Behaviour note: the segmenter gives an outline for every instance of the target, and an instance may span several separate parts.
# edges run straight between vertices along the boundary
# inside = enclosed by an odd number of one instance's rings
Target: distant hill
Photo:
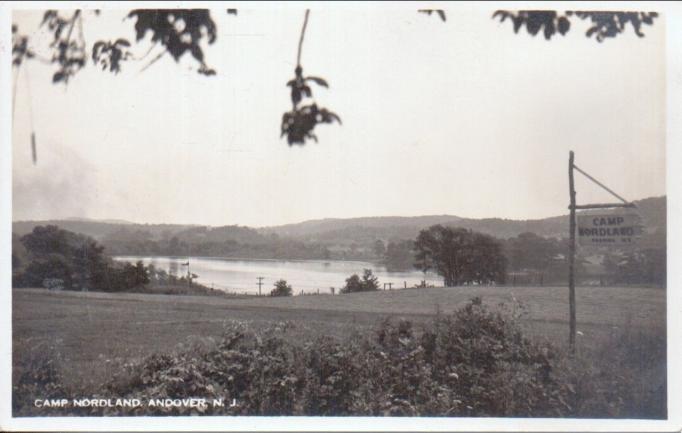
[[[56,225],[63,229],[93,237],[97,240],[101,240],[114,233],[124,231],[146,231],[153,235],[161,236],[164,232],[172,234],[191,228],[191,225],[161,224],[139,224],[127,222],[120,220],[96,220],[76,218],[68,218],[70,219],[54,220],[22,221],[17,221],[12,223],[12,232],[21,235],[31,232],[35,226],[42,225]]]
[[[339,219],[327,219],[306,221],[301,223],[270,227],[259,229],[264,233],[273,233],[283,237],[291,237],[302,241],[340,244],[363,243],[370,239],[393,240],[414,239],[421,230],[435,224],[460,227],[489,234],[499,238],[507,238],[514,237],[524,232],[531,232],[546,237],[568,237],[568,215],[540,219],[524,220],[516,220],[496,218],[475,219],[465,218],[449,215],[439,215],[437,216],[400,217],[374,217]],[[666,196],[635,201],[649,231],[665,231],[666,223]]]
[[[421,230],[435,224],[461,227],[481,232],[505,239],[516,236],[524,232],[532,232],[545,237],[567,237],[568,215],[532,220],[515,220],[496,218],[472,219],[449,215],[433,215],[412,217],[373,217],[311,220],[299,223],[272,227],[252,228],[237,225],[216,227],[170,224],[138,224],[125,221],[102,221],[83,219],[74,219],[39,221],[13,221],[12,231],[19,236],[28,233],[37,225],[53,224],[70,231],[85,234],[113,247],[116,252],[125,245],[143,241],[162,241],[177,237],[177,241],[189,244],[207,242],[217,243],[236,242],[242,245],[258,245],[277,243],[277,239],[287,239],[308,244],[316,244],[333,249],[345,249],[353,245],[368,248],[378,239],[385,241],[414,239]],[[649,233],[657,233],[665,243],[666,223],[666,196],[635,201],[647,227]]]

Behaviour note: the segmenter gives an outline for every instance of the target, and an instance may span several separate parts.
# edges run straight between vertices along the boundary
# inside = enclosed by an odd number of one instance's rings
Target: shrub
[[[364,269],[363,276],[361,279],[357,274],[354,274],[346,280],[346,285],[341,289],[340,293],[348,293],[377,290],[379,286],[378,278],[374,276],[371,269]]]
[[[270,294],[272,296],[292,296],[293,292],[291,285],[288,285],[286,280],[280,279],[275,284],[273,289]]]
[[[34,400],[38,398],[43,399],[57,399],[68,398],[69,391],[64,388],[62,378],[59,367],[62,362],[59,353],[52,347],[41,345],[37,350],[29,354],[22,365],[13,372],[12,400],[13,416],[30,416],[55,414],[48,409],[35,407]]]

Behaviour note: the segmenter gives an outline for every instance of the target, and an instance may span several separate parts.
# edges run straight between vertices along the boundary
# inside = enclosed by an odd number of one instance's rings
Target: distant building
[[[54,278],[45,278],[42,283],[43,287],[49,290],[51,290],[60,291],[64,289],[64,282],[62,279]]]

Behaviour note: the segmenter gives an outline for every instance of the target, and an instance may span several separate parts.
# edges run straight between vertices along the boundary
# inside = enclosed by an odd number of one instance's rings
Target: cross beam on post
[[[625,204],[629,205],[630,203],[619,195],[594,178],[584,171],[582,170],[574,164],[573,163],[573,168],[580,173],[608,192],[612,195],[620,200]]]
[[[261,288],[263,283],[262,282],[264,278],[265,277],[257,277],[258,281],[259,295],[260,297],[261,295]]]
[[[569,228],[570,232],[569,255],[569,307],[570,319],[569,346],[571,354],[575,354],[576,326],[575,276],[576,230],[576,210],[583,209],[626,208],[637,208],[634,203],[629,202],[599,181],[575,165],[574,160],[574,151],[569,151],[569,186],[570,206],[569,204],[570,215]],[[576,205],[576,193],[574,183],[574,169],[621,201],[623,203],[605,203],[582,205]]]

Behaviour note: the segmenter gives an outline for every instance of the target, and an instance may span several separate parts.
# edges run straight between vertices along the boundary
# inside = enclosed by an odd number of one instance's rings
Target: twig
[[[18,80],[22,62],[18,64],[14,81],[13,85],[12,104],[12,119],[14,119],[15,108],[16,102],[16,97]]]
[[[71,24],[67,36],[66,42],[67,48],[70,41],[71,35],[75,25],[76,21],[76,20],[80,14],[80,9],[77,9],[74,14],[71,20]]]
[[[139,61],[143,60],[150,54],[153,49],[157,46],[158,42],[154,42],[150,47],[145,54],[138,58],[139,57],[132,56],[132,60]]]
[[[302,53],[302,46],[304,39],[305,32],[307,25],[309,14],[310,9],[306,9],[304,21],[300,37],[298,46],[297,61],[297,67],[300,67],[301,51]]]
[[[85,49],[85,39],[83,31],[82,22],[82,17],[79,13],[78,25],[79,31],[79,36],[80,40],[83,44],[83,45]]]
[[[144,72],[144,71],[160,59],[166,52],[165,50],[161,52],[145,66],[140,70],[140,73]]]
[[[47,65],[52,64],[52,61],[49,59],[41,55],[34,51],[30,51],[30,53],[33,57],[32,59],[38,60],[40,62]]]

